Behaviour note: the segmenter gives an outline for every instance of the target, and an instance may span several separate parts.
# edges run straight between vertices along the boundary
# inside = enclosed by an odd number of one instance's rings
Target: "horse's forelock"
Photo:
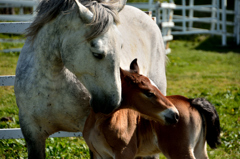
[[[89,41],[104,33],[108,30],[110,25],[114,22],[117,24],[119,23],[119,20],[116,8],[115,9],[113,5],[110,5],[113,3],[99,3],[96,1],[90,1],[92,2],[87,1],[85,6],[91,10],[94,14],[94,16],[92,20],[88,25],[91,26],[91,32],[86,35],[86,40]],[[82,2],[83,4],[85,3],[83,2]]]
[[[76,5],[74,0],[42,0],[38,6],[36,10],[38,12],[36,17],[32,24],[30,26],[26,31],[26,36],[32,38],[30,39],[34,40],[37,34],[42,27],[47,23],[54,19],[62,12],[69,12],[73,10],[73,9]],[[104,33],[108,30],[110,25],[114,22],[117,24],[119,22],[119,18],[118,17],[117,12],[113,5],[110,5],[113,3],[99,3],[95,1],[84,0],[80,2],[94,13],[93,21],[88,24],[91,28],[91,30],[86,36],[86,40],[89,41],[100,35]]]

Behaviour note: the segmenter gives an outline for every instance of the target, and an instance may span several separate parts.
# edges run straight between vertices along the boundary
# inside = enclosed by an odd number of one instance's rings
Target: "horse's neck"
[[[36,71],[40,71],[37,73],[42,74],[40,73],[44,74],[47,78],[54,80],[54,78],[59,78],[59,75],[63,73],[63,70],[64,66],[60,56],[59,39],[60,39],[59,34],[56,34],[56,30],[55,29],[57,24],[56,20],[52,20],[54,21],[45,25],[39,32],[33,44],[34,49],[35,63],[35,67]]]

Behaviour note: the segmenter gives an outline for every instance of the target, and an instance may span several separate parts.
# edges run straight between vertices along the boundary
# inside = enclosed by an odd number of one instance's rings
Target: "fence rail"
[[[24,138],[20,128],[13,128],[9,129],[0,129],[0,139],[17,139]],[[60,131],[48,136],[51,137],[80,137],[82,136],[82,132],[70,132]],[[14,84],[15,79],[15,75],[9,75],[7,76],[0,76],[0,86],[13,86]]]
[[[24,137],[22,133],[20,128],[14,128],[10,129],[1,129],[1,132],[0,139],[23,139]],[[49,136],[50,138],[53,137],[82,137],[82,133],[80,132],[70,132],[60,131],[58,132],[53,134]]]
[[[10,5],[13,7],[32,7],[37,6],[39,2],[35,0],[1,0],[1,4],[5,4]]]
[[[0,86],[13,86],[14,85],[15,77],[14,75],[9,76],[11,75],[7,76],[0,76]]]
[[[28,27],[30,26],[31,22],[0,22],[0,33],[8,33],[19,34],[23,34]]]

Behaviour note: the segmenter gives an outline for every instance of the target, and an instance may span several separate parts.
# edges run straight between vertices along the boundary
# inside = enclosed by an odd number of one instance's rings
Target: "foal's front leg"
[[[128,144],[126,144],[126,143],[120,146],[116,149],[114,151],[115,156],[114,159],[134,159],[137,153],[137,148],[138,150],[137,143],[137,138],[136,134],[134,134]]]
[[[167,156],[168,159],[196,159],[193,153],[193,150],[185,150],[187,151],[182,151],[175,153],[169,153],[168,155],[164,155]]]
[[[134,159],[135,157],[136,151],[135,153],[130,149],[126,150],[123,151],[125,152],[116,152],[115,155],[114,159]]]
[[[159,159],[159,155],[158,154],[156,155],[145,157],[142,158],[144,159]]]

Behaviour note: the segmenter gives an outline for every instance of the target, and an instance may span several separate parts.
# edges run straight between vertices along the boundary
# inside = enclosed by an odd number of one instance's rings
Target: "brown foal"
[[[193,159],[195,158],[204,159],[208,158],[206,147],[206,141],[214,149],[220,142],[220,126],[218,114],[213,106],[206,100],[201,98],[191,99],[178,95],[172,96],[164,96],[148,78],[139,74],[139,70],[136,59],[130,64],[130,71],[125,71],[121,69],[122,95],[122,102],[120,107],[112,113],[108,115],[100,113],[96,113],[92,110],[85,124],[83,136],[90,149],[92,152],[91,158],[98,159],[112,158],[117,159],[132,159],[156,154],[162,152],[168,159]]]

